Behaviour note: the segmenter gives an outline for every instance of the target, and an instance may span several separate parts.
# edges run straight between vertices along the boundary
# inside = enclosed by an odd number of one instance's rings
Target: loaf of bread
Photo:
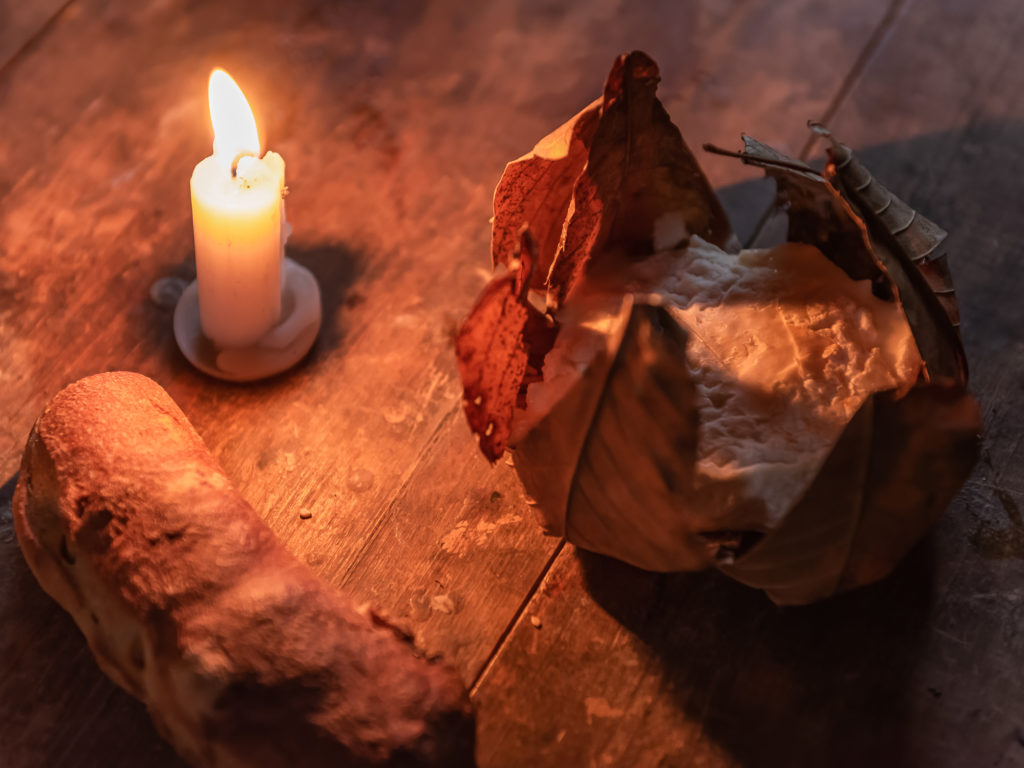
[[[185,759],[199,767],[240,768],[327,766],[473,766],[474,720],[465,690],[456,675],[441,664],[417,656],[410,644],[382,621],[357,611],[352,602],[295,559],[233,487],[184,415],[160,385],[134,373],[106,373],[82,379],[59,392],[36,423],[26,446],[14,502],[15,528],[27,562],[44,589],[72,614],[105,674],[145,703],[157,728]]]

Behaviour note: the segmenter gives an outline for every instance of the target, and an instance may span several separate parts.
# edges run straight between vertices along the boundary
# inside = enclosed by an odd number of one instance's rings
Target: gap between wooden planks
[[[845,77],[825,110],[817,120],[827,126],[831,123],[843,102],[861,77],[869,62],[887,38],[894,25],[907,6],[909,0],[892,0],[888,9]],[[747,247],[755,247],[763,241],[768,242],[776,233],[772,230],[778,230],[786,217],[777,211],[774,205],[769,204],[759,218],[746,243]],[[819,140],[814,134],[809,132],[807,139],[796,158],[805,162],[809,160]],[[770,227],[770,222],[777,218],[776,227]]]
[[[75,0],[27,0],[23,3],[16,0],[0,0],[0,77],[2,77],[8,65],[12,62],[35,41],[42,39],[53,20]]]

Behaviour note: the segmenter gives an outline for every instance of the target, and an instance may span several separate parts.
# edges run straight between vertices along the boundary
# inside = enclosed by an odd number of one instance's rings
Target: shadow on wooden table
[[[305,243],[301,241],[290,243],[287,248],[287,256],[309,270],[317,280],[321,296],[322,326],[311,352],[296,366],[301,369],[327,357],[344,346],[346,341],[346,310],[363,301],[364,297],[355,289],[367,263],[362,253],[341,243]],[[164,357],[164,364],[172,371],[190,370],[191,366],[177,347],[171,335],[172,318],[177,295],[172,293],[166,300],[145,302],[140,324],[145,330],[145,345]],[[197,278],[194,254],[177,263],[164,277],[180,280],[182,287]],[[289,377],[291,372],[247,384],[248,388],[257,389],[278,386]],[[137,327],[128,325],[122,347],[130,349],[139,344]]]
[[[314,244],[290,243],[287,249],[287,256],[310,270],[317,279],[321,290],[323,326],[314,347],[313,355],[318,358],[328,354],[342,345],[344,341],[344,326],[341,315],[345,307],[354,306],[363,300],[363,296],[353,289],[363,271],[365,260],[361,254],[341,244],[335,243]]]
[[[916,548],[893,576],[883,583],[809,607],[778,609],[761,593],[714,573],[660,575],[642,571],[592,553],[578,551],[589,593],[600,606],[635,634],[663,667],[664,682],[690,720],[702,723],[702,732],[735,756],[741,764],[752,766],[900,765],[903,751],[901,726],[909,676],[925,640],[931,582],[930,551],[927,545]]]
[[[921,764],[923,743],[959,744],[964,760],[974,747],[996,750],[1002,731],[982,745],[982,732],[946,735],[939,717],[931,727],[921,724],[922,700],[942,698],[932,676],[939,670],[945,680],[958,679],[962,691],[945,691],[965,711],[981,705],[960,703],[991,684],[1000,670],[971,647],[952,648],[961,639],[945,637],[935,626],[938,608],[956,589],[999,593],[999,578],[1012,579],[1012,570],[999,571],[988,564],[979,534],[999,531],[1004,539],[1020,535],[1015,505],[999,503],[1020,485],[1015,450],[1024,429],[1024,412],[1006,400],[1019,390],[1020,329],[1024,324],[1024,302],[1020,301],[1019,245],[1024,241],[1024,223],[1009,200],[1017,199],[1024,172],[1024,156],[1000,150],[1024,141],[1024,124],[977,116],[966,126],[856,151],[878,179],[949,232],[948,250],[960,304],[973,389],[986,408],[982,457],[967,485],[935,528],[883,582],[810,607],[778,609],[761,594],[715,573],[659,575],[642,571],[604,557],[579,551],[588,594],[608,613],[639,638],[662,667],[665,682],[682,713],[742,765],[754,768]],[[973,638],[997,637],[1008,618],[995,607],[967,612],[977,624],[962,628]],[[755,193],[740,186],[723,191],[723,198],[740,200]],[[997,549],[1005,559],[1017,551],[1008,544]],[[684,754],[678,764],[691,764]]]

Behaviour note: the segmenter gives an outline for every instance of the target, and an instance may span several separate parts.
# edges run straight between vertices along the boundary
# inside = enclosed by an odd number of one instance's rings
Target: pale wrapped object
[[[921,216],[911,221],[917,240],[862,211],[831,165],[823,175],[749,139],[742,159],[768,168],[790,216],[790,243],[774,250],[731,253],[733,238],[721,224],[720,205],[655,97],[658,69],[644,54],[632,53],[615,62],[594,122],[594,104],[558,131],[568,161],[559,163],[549,136],[535,152],[510,164],[495,196],[494,262],[508,266],[509,274],[494,279],[460,331],[457,346],[470,424],[491,461],[512,445],[517,473],[540,510],[548,532],[654,571],[694,570],[711,565],[766,592],[779,605],[811,602],[885,576],[946,506],[974,462],[980,418],[976,403],[966,391],[966,367],[950,309],[956,302],[947,279],[939,302],[925,270],[931,256],[905,252],[923,239],[938,244],[944,233]],[[530,210],[565,217],[558,243],[550,246],[552,225],[544,216],[539,249],[524,235],[514,255],[506,249]],[[865,172],[843,145],[833,145],[846,173],[856,172],[856,186],[904,206],[876,182],[867,188],[859,179]],[[525,286],[546,289],[550,333],[538,333],[543,321]],[[536,179],[532,166],[576,175],[576,179]],[[711,232],[714,246],[697,236]]]

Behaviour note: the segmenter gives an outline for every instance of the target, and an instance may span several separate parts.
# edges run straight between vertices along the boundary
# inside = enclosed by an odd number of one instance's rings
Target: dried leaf
[[[563,236],[548,277],[550,307],[557,307],[567,298],[593,258],[614,265],[616,257],[628,259],[642,258],[656,250],[656,242],[663,248],[685,245],[692,233],[723,247],[732,237],[727,217],[698,164],[655,94],[660,77],[658,67],[646,54],[636,51],[618,58],[609,74],[585,169],[576,182]]]
[[[479,436],[481,449],[492,463],[501,456],[507,443],[516,406],[526,386],[539,377],[544,356],[552,345],[557,331],[528,300],[529,283],[536,264],[536,247],[528,231],[523,229],[515,259],[510,262],[510,271],[491,280],[460,329],[455,342],[458,365],[464,388],[464,407],[471,430]]]
[[[695,399],[695,387],[688,370],[685,349],[688,335],[664,308],[645,304],[635,304],[578,458],[566,515],[566,537],[584,548],[607,553],[609,542],[616,542],[615,555],[628,562],[643,562],[655,570],[691,570],[707,566],[710,554],[705,544],[694,535],[695,520],[680,518],[692,491],[697,450],[698,415]]]
[[[609,372],[620,347],[634,304],[632,296],[623,296],[605,339],[606,344],[582,372],[579,380],[553,407],[542,422],[513,447],[516,471],[527,493],[541,513],[544,526],[549,535],[565,536],[566,514],[576,475],[576,468],[588,434],[587,426],[592,422],[606,385]]]
[[[883,578],[946,508],[970,473],[978,455],[981,418],[978,402],[959,386],[918,386],[902,399],[879,395],[875,401],[870,471],[867,478],[863,509],[837,589],[845,590]]]
[[[949,384],[965,386],[967,377],[967,365],[961,342],[947,312],[923,275],[913,264],[920,254],[907,252],[904,247],[936,248],[942,239],[924,223],[921,230],[890,232],[886,223],[865,207],[884,197],[895,198],[870,177],[862,165],[847,164],[845,181],[840,180],[833,161],[823,175],[745,135],[743,153],[732,153],[708,146],[712,151],[739,156],[744,162],[762,167],[777,182],[779,198],[789,217],[788,240],[813,244],[855,279],[872,279],[875,294],[881,297],[894,296],[899,300],[906,314],[923,360],[928,381],[940,385]],[[895,228],[916,221],[916,215],[904,204],[898,204],[896,211],[911,211]],[[942,301],[955,307],[955,295],[942,286]],[[846,147],[845,154],[837,154],[841,161],[853,156]],[[861,195],[870,190],[870,197],[862,198],[850,195]],[[846,188],[851,180],[858,189]],[[935,273],[945,266],[944,258]]]
[[[855,280],[871,279],[874,293],[881,298],[892,299],[892,284],[878,260],[873,256],[867,231],[851,207],[820,173],[804,163],[789,157],[747,135],[743,135],[744,150],[738,154],[705,144],[705,150],[739,158],[745,163],[762,168],[777,184],[777,205],[786,211],[788,218],[787,241],[812,244]]]
[[[830,161],[826,169],[827,178],[855,207],[868,229],[873,249],[898,287],[902,302],[926,364],[929,380],[936,384],[966,385],[968,371],[966,358],[958,332],[959,313],[944,250],[939,249],[947,234],[883,187],[855,157],[850,149],[837,141],[827,129],[814,123],[816,132],[830,138]]]
[[[864,219],[870,224],[875,223],[898,244],[897,254],[905,255],[920,272],[954,327],[959,329],[960,319],[945,246],[946,232],[896,196],[873,177],[849,147],[839,142],[829,130],[820,124],[812,123],[812,128],[830,141],[829,154],[830,162],[825,172],[832,182],[842,190],[846,198],[856,203]]]
[[[491,253],[494,266],[509,263],[517,245],[522,227],[528,226],[538,245],[538,259],[530,288],[543,291],[549,270],[559,244],[574,185],[587,162],[587,153],[597,122],[601,101],[597,100],[536,144],[531,152],[507,164],[494,194],[494,215],[492,223]]]
[[[680,520],[692,487],[698,424],[693,382],[687,368],[685,350],[687,334],[664,308],[627,299],[620,311],[605,354],[590,366],[587,376],[516,449],[516,457],[544,455],[547,461],[516,460],[516,469],[528,493],[535,498],[546,517],[546,527],[585,548],[660,570],[696,569],[708,565],[712,559],[705,542],[694,534],[694,521]]]

